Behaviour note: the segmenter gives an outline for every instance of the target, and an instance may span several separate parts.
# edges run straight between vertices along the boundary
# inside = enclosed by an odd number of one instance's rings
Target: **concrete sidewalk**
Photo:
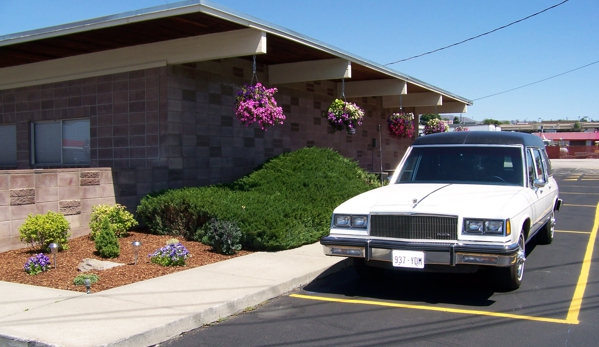
[[[68,347],[91,346],[149,346],[169,339],[179,334],[218,320],[307,284],[318,277],[340,270],[348,265],[344,258],[324,256],[321,244],[316,243],[291,250],[273,253],[256,253],[96,293],[89,294],[4,282],[0,282],[0,346],[61,346]]]

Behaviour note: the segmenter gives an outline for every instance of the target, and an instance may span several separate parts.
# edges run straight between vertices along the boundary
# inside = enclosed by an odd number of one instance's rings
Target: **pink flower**
[[[398,139],[406,137],[407,138],[411,138],[414,134],[414,123],[413,125],[414,116],[411,112],[406,114],[402,113],[393,113],[387,120],[389,133],[392,138],[396,138]]]
[[[254,123],[259,123],[262,130],[266,130],[266,128],[275,124],[282,124],[286,118],[282,111],[282,108],[277,106],[276,101],[273,94],[277,92],[276,88],[267,89],[259,82],[254,86],[245,84],[242,89],[237,94],[235,106],[235,113],[240,121],[247,126]]]

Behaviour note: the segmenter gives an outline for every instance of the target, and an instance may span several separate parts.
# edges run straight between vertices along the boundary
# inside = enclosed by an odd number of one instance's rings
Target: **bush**
[[[239,228],[235,222],[227,221],[219,221],[214,219],[205,225],[204,230],[204,235],[202,239],[202,243],[211,246],[213,251],[220,254],[231,255],[242,249],[240,242],[242,234]]]
[[[157,250],[153,253],[149,255],[152,263],[158,264],[164,266],[184,266],[187,258],[191,256],[186,248],[180,243],[167,243],[167,245]]]
[[[317,241],[329,232],[330,220],[333,209],[344,201],[363,192],[381,186],[379,178],[362,170],[354,160],[347,159],[330,149],[311,147],[281,155],[265,163],[251,174],[236,181],[231,184],[169,190],[145,196],[137,209],[138,216],[147,224],[152,233],[179,236],[189,239],[201,240],[205,235],[202,227],[212,219],[235,222],[243,234],[240,241],[244,249],[275,251],[292,248]]]
[[[50,270],[50,258],[42,253],[40,253],[28,259],[24,266],[24,271],[30,275],[34,275]]]
[[[30,213],[28,217],[19,229],[20,237],[21,241],[29,244],[33,247],[37,247],[42,251],[46,250],[50,243],[56,243],[60,246],[60,250],[68,250],[68,242],[70,225],[66,219],[62,214],[50,211],[45,214],[40,214],[34,215]]]
[[[98,233],[99,233],[103,219],[107,218],[111,224],[114,232],[117,238],[127,236],[128,231],[139,223],[134,219],[133,215],[126,210],[124,206],[118,204],[112,205],[105,205],[101,204],[92,206],[92,211],[89,225],[91,230],[89,236],[93,241]]]
[[[75,285],[84,285],[84,283],[85,279],[89,279],[91,283],[92,284],[93,284],[99,281],[100,278],[95,274],[81,274],[79,275],[78,275],[74,278],[73,283]]]
[[[95,248],[99,253],[101,257],[106,258],[114,258],[119,256],[120,252],[120,245],[118,239],[115,234],[112,228],[111,224],[107,218],[103,218],[101,221],[101,225],[100,230],[98,234],[95,239]]]

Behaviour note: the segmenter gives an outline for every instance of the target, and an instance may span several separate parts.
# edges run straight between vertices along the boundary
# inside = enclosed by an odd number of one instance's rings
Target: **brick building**
[[[149,192],[162,189],[230,182],[247,174],[268,158],[307,146],[329,147],[359,162],[362,167],[371,171],[392,169],[412,141],[391,139],[386,130],[386,118],[402,106],[405,111],[416,113],[464,113],[471,101],[436,87],[290,31],[198,0],[193,0],[127,13],[0,37],[0,169],[0,251],[22,247],[18,239],[18,228],[29,213],[44,213],[50,210],[65,213],[75,235],[87,234],[91,205],[118,202],[134,211],[140,199]],[[245,127],[235,116],[233,109],[236,92],[254,76],[265,85],[279,88],[275,97],[287,117],[286,122],[263,131],[257,126]],[[332,131],[323,116],[331,102],[342,94],[366,110],[365,122],[354,135]]]

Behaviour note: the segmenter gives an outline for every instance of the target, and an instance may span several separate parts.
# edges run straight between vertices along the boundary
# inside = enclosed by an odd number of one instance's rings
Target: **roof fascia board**
[[[266,33],[251,29],[239,30],[167,41],[81,55],[0,69],[0,89],[5,89],[70,80],[97,76],[121,72],[138,70],[153,67],[185,63],[266,53]]]
[[[269,83],[274,84],[280,84],[301,82],[336,79],[343,78],[351,78],[351,62],[341,59],[327,59],[325,60],[307,61],[292,63],[271,65],[268,67],[269,75]]]
[[[382,102],[383,108],[411,107],[432,106],[438,106],[443,104],[443,99],[442,95],[436,93],[430,92],[423,93],[409,93],[406,95],[401,96],[401,101],[399,95],[391,96],[383,96]]]
[[[407,92],[407,84],[405,81],[397,79],[388,79],[384,80],[356,81],[337,83],[338,96],[343,96],[342,94],[349,98],[356,97],[384,96],[406,94]]]
[[[455,113],[467,113],[467,109],[468,105],[458,102],[445,102],[444,100],[443,105],[437,106],[431,106],[415,107],[415,114],[434,114]]]

